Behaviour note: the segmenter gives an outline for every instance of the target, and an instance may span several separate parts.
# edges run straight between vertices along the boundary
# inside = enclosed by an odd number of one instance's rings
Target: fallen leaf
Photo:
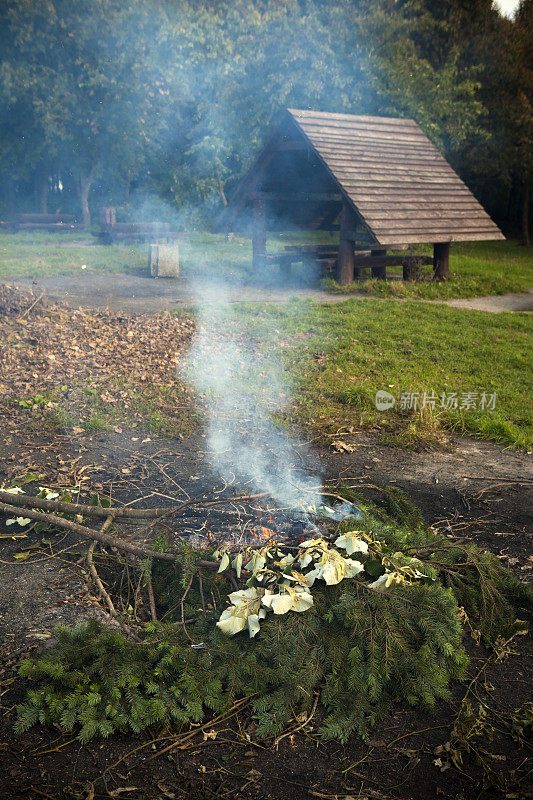
[[[353,452],[356,448],[352,445],[348,444],[341,440],[337,440],[332,443],[332,447],[339,452],[345,452],[349,453]]]
[[[166,798],[169,798],[169,800],[174,800],[175,796],[176,797],[175,793],[169,791],[168,788],[164,785],[162,781],[157,781],[157,785],[159,789],[163,794]]]

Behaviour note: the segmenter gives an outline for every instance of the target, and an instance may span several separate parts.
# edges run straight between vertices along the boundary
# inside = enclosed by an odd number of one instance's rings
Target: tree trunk
[[[525,246],[530,246],[531,241],[529,228],[530,214],[531,190],[531,181],[526,178],[522,201],[522,235]]]
[[[254,201],[253,209],[252,238],[253,264],[254,271],[261,271],[265,267],[266,247],[266,223],[265,200],[258,199]]]
[[[48,211],[49,177],[48,172],[46,168],[40,168],[35,177],[35,200],[38,213],[46,214]]]
[[[82,171],[80,175],[80,201],[82,216],[83,226],[87,228],[91,225],[91,219],[88,201],[88,196],[94,180],[93,175],[93,169],[88,174]]]
[[[348,285],[354,281],[355,277],[355,254],[354,249],[355,243],[354,239],[357,223],[357,219],[351,207],[350,208],[345,200],[344,202],[341,214],[341,219],[339,239],[339,250],[337,272],[337,282],[341,285]]]

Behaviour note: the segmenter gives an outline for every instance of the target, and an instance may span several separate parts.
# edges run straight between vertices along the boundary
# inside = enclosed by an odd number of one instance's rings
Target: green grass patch
[[[491,242],[457,243],[452,245],[450,265],[450,280],[444,283],[436,283],[431,280],[432,271],[430,267],[424,269],[425,280],[414,283],[392,280],[363,279],[343,288],[330,279],[321,282],[324,289],[337,293],[364,293],[381,297],[436,299],[468,297],[524,291],[533,284],[533,249],[524,247],[515,242]],[[101,245],[92,234],[81,232],[66,233],[24,232],[15,234],[0,233],[0,280],[73,274],[88,272],[121,272],[147,276],[148,243]],[[193,232],[189,239],[179,244],[181,274],[186,277],[209,277],[234,282],[267,283],[278,278],[278,268],[271,264],[260,276],[252,270],[252,251],[249,237],[236,237],[229,243],[222,234]],[[323,232],[303,232],[270,235],[267,249],[271,253],[281,252],[286,244],[335,243],[335,237]],[[430,255],[431,247],[422,245],[411,248],[413,252]],[[294,265],[294,275],[303,277],[306,269],[301,265]]]
[[[32,278],[93,272],[120,272],[148,276],[148,243],[139,242],[131,244],[123,243],[103,245],[93,236],[82,232],[68,233],[25,232],[13,234],[0,233],[0,280],[6,281],[19,278]],[[223,235],[203,233],[192,233],[189,239],[179,243],[181,273],[185,276],[221,278],[231,281],[251,280],[252,252],[249,238],[236,237],[232,242],[226,242]],[[276,237],[272,245],[272,251],[279,249],[294,237]]]
[[[0,234],[0,280],[8,281],[19,278],[36,278],[50,276],[74,274],[83,274],[87,271],[128,272],[147,266],[147,248],[143,245],[120,245],[104,246],[96,243],[95,238],[83,233],[35,233],[25,232],[13,234]]]
[[[324,282],[325,288],[336,293],[348,293],[360,292],[381,297],[436,299],[464,298],[488,295],[499,295],[514,292],[526,291],[533,283],[533,248],[528,248],[512,241],[504,242],[485,242],[455,243],[451,246],[450,269],[450,279],[445,282],[433,282],[432,277],[432,267],[423,267],[424,280],[417,282],[405,282],[401,280],[381,280],[366,278],[343,288],[330,279]],[[412,252],[428,255],[432,253],[430,245],[410,248]]]
[[[262,340],[273,357],[282,359],[294,385],[294,403],[284,411],[285,420],[322,430],[338,430],[343,426],[365,427],[378,426],[389,435],[401,433],[406,446],[435,440],[443,429],[450,429],[517,446],[530,447],[533,442],[530,369],[532,320],[528,314],[501,313],[496,315],[416,302],[399,303],[374,299],[351,299],[345,303],[326,306],[296,301],[284,305],[260,307],[244,304],[234,311],[244,329]],[[425,393],[438,396],[434,408],[401,409],[398,401],[394,409],[382,412],[376,411],[375,396],[379,389],[387,390],[399,401],[403,392],[418,393],[418,407]],[[476,393],[476,408],[461,410],[462,395],[469,392]],[[452,392],[457,395],[458,408],[439,408],[443,392],[447,402]],[[488,398],[495,394],[494,409],[488,408]],[[486,408],[481,408],[483,394]]]

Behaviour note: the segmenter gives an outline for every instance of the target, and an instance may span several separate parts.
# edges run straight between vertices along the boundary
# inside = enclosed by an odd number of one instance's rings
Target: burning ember
[[[299,509],[264,509],[235,504],[228,509],[210,508],[200,513],[194,510],[188,510],[179,520],[179,527],[176,531],[181,537],[186,538],[190,545],[198,549],[204,549],[225,547],[236,548],[261,546],[271,543],[297,546],[311,534],[321,535],[327,532],[327,521],[334,520],[339,521],[347,517],[357,518],[361,516],[359,509],[347,501],[334,507],[324,505]]]

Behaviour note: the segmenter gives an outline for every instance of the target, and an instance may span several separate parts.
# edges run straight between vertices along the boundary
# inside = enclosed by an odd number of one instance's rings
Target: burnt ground
[[[202,730],[173,752],[157,755],[170,732],[155,731],[81,745],[72,735],[36,728],[17,738],[12,734],[15,704],[23,698],[23,686],[15,671],[20,658],[45,646],[57,623],[70,623],[99,612],[98,601],[83,572],[83,542],[72,560],[61,552],[75,541],[61,534],[45,540],[30,532],[26,538],[10,538],[24,533],[24,529],[0,527],[0,639],[2,651],[0,678],[0,798],[188,798],[382,798],[413,800],[431,797],[453,798],[532,797],[529,780],[531,743],[517,742],[512,735],[521,724],[514,713],[531,699],[530,685],[533,651],[528,637],[515,637],[500,660],[470,643],[472,683],[456,683],[453,703],[443,704],[433,717],[399,707],[374,729],[369,743],[354,737],[344,746],[318,739],[314,723],[282,740],[276,750],[272,741],[250,742],[253,727],[246,713]],[[341,453],[337,441],[317,448],[328,477],[356,486],[372,497],[380,485],[397,485],[422,509],[425,519],[444,535],[465,537],[496,553],[522,580],[531,580],[532,570],[530,513],[533,481],[529,456],[485,442],[456,437],[447,451],[414,453],[381,446],[374,434],[343,435]],[[28,470],[40,472],[39,485],[65,487],[80,484],[126,502],[143,496],[145,504],[162,504],[215,482],[205,462],[205,437],[167,438],[146,434],[136,428],[71,435],[44,433],[22,424],[13,426],[0,444],[0,482],[9,485]],[[472,740],[475,750],[464,754],[461,770],[448,764],[445,747],[464,695],[476,710],[480,705],[488,711],[485,735]]]

